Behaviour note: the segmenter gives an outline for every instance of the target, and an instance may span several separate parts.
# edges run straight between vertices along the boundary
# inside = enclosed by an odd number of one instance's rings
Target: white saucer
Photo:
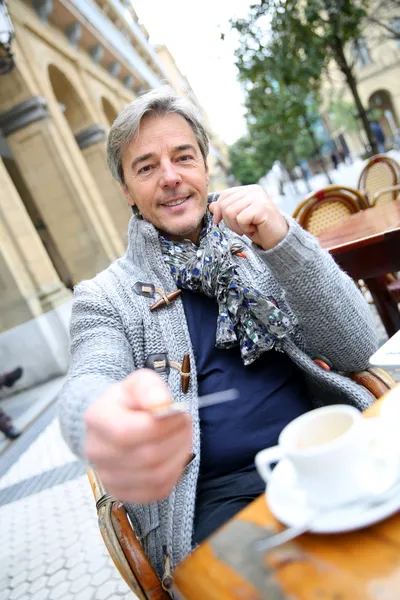
[[[316,509],[307,502],[306,494],[298,485],[293,467],[289,460],[282,459],[273,471],[267,490],[267,503],[274,516],[286,526],[300,526],[311,519],[310,531],[316,533],[341,533],[366,527],[382,520],[400,510],[400,480],[385,501],[383,497],[381,503],[370,506],[364,500],[346,507],[323,509],[317,509],[319,514],[313,518]]]

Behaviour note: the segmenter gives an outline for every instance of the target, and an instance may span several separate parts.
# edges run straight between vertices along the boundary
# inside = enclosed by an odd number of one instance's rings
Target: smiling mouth
[[[191,195],[188,196],[179,198],[171,200],[167,202],[163,203],[163,206],[169,207],[173,207],[178,206],[182,204],[186,201],[187,201],[190,196]]]

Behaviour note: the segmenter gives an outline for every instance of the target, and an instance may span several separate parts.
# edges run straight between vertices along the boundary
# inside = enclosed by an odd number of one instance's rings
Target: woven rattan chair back
[[[366,201],[362,195],[355,190],[338,186],[330,186],[311,194],[298,206],[293,215],[302,227],[314,235],[317,236],[327,229],[335,225],[347,217],[363,209],[368,207]]]
[[[162,585],[151,565],[133,529],[124,507],[116,498],[107,493],[94,470],[88,469],[87,473],[96,503],[99,528],[105,544],[114,563],[123,578],[139,600],[170,600],[170,594],[163,589]]]
[[[382,189],[397,185],[400,181],[400,165],[393,159],[385,155],[378,155],[371,158],[361,173],[358,184],[358,189],[364,192],[367,197],[370,204],[374,204],[373,197]],[[393,190],[379,195],[376,201],[378,205],[396,200],[399,191]]]

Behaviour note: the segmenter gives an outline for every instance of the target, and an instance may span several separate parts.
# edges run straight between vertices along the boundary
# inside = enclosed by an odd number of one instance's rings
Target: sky
[[[227,143],[231,144],[246,132],[243,103],[244,99],[240,85],[237,80],[237,72],[234,62],[234,51],[237,40],[235,34],[230,32],[229,19],[233,17],[245,17],[252,2],[247,0],[132,0],[133,6],[137,13],[139,20],[147,29],[152,44],[165,44],[172,54],[179,69],[187,78],[197,98],[207,113],[214,131]],[[219,38],[222,31],[227,34],[224,41]]]

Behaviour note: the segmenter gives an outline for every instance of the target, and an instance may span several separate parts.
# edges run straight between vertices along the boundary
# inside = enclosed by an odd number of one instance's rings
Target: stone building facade
[[[130,2],[119,0],[8,0],[8,9],[15,31],[12,48],[16,65],[10,73],[0,76],[0,371],[20,364],[25,368],[24,387],[65,372],[68,364],[68,329],[73,285],[96,274],[125,251],[127,227],[131,212],[119,187],[108,172],[105,149],[107,131],[120,110],[141,92],[169,83],[180,93],[169,64],[164,64],[159,52],[149,44],[147,31],[140,25]],[[222,152],[218,151],[223,170],[216,173],[220,187],[226,187],[227,162]],[[211,170],[211,182],[216,172],[214,165]]]
[[[378,25],[371,23],[366,26],[361,39],[347,49],[349,61],[354,63],[354,69],[357,80],[357,85],[361,100],[366,109],[379,109],[370,113],[371,117],[375,112],[379,120],[386,137],[388,150],[394,146],[400,148],[400,40],[392,39],[389,33]],[[350,149],[356,153],[364,152],[367,140],[360,124],[360,132],[350,133],[343,128],[336,130],[330,126],[330,120],[328,106],[328,100],[333,94],[335,98],[341,98],[347,102],[352,101],[351,93],[336,65],[332,64],[329,75],[325,82],[324,89],[325,108],[324,113],[325,121],[328,125],[332,137],[340,144],[339,136],[343,135]],[[400,30],[400,16],[394,13],[383,16],[379,13],[379,20],[386,21],[391,28]]]

